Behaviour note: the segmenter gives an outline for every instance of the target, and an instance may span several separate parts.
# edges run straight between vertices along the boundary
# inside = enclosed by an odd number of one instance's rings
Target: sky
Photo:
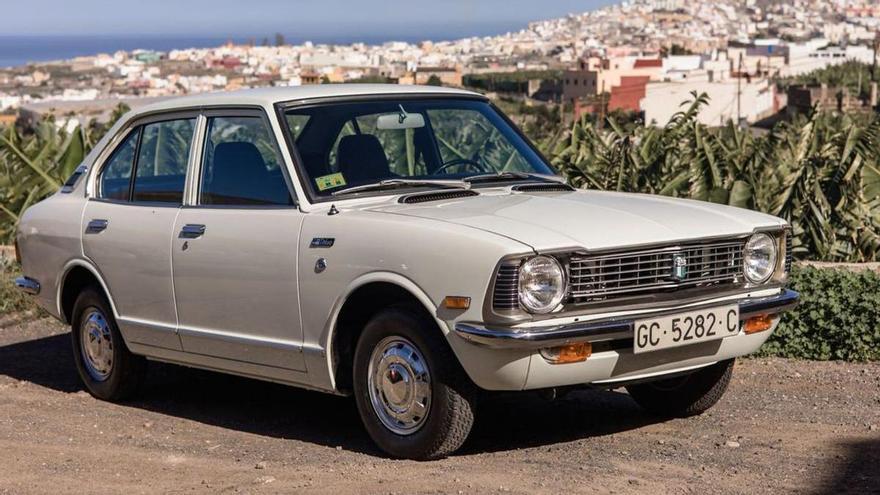
[[[323,39],[364,37],[440,39],[497,34],[524,28],[529,21],[560,17],[569,13],[588,11],[616,2],[609,0],[280,0],[0,0],[3,19],[0,36],[20,36],[71,35],[94,36],[168,35],[198,37],[264,37],[279,32],[294,39]]]

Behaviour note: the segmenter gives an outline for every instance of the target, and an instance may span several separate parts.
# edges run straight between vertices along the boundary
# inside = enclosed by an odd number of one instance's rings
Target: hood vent
[[[480,195],[477,192],[468,190],[451,190],[449,191],[436,192],[417,194],[412,194],[401,197],[398,201],[399,203],[408,204],[412,204],[461,198]]]
[[[576,190],[567,184],[559,183],[555,183],[553,184],[529,184],[519,185],[512,187],[512,191],[523,192],[568,192]]]

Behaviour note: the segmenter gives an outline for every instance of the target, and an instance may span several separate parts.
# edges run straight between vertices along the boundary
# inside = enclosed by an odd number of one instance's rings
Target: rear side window
[[[139,133],[139,129],[134,129],[114,151],[101,172],[100,181],[100,198],[127,201],[129,196],[130,179],[133,168],[135,155]]]
[[[256,116],[238,116],[234,117],[213,117],[209,119],[202,171],[200,195],[200,203],[204,205],[289,205],[293,204],[281,167],[282,161],[273,137],[263,119]]]
[[[180,204],[182,200],[188,160],[195,124],[195,118],[152,123],[143,126],[141,140],[137,155],[136,171],[133,190],[133,202],[155,202]]]

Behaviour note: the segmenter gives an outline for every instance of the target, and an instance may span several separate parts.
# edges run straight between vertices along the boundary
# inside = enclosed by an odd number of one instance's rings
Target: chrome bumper
[[[530,348],[537,349],[561,345],[572,342],[599,341],[632,338],[635,319],[649,318],[712,307],[724,304],[716,303],[677,309],[606,318],[587,322],[580,322],[561,325],[550,325],[541,327],[517,328],[492,327],[465,323],[457,323],[454,328],[457,335],[476,344],[497,348]],[[777,295],[741,299],[737,301],[740,309],[740,321],[759,314],[777,314],[795,307],[799,300],[799,294],[794,290],[784,289]]]
[[[35,295],[39,294],[41,287],[39,282],[31,278],[22,276],[23,277],[17,277],[14,282],[15,286],[20,290],[26,293],[31,295]]]

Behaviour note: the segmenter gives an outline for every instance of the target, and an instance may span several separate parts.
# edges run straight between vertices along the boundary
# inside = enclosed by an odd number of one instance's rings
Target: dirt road
[[[82,390],[73,367],[68,336],[60,325],[49,320],[20,324],[0,320],[0,493],[265,493],[313,491],[338,495],[361,493],[550,493],[573,492],[616,493],[880,493],[880,364],[853,364],[747,359],[739,361],[731,388],[718,406],[701,417],[660,422],[642,412],[625,393],[583,391],[553,402],[530,395],[495,399],[483,405],[475,430],[460,455],[430,463],[388,460],[377,452],[362,429],[352,400],[167,365],[151,365],[151,375],[139,399],[120,405],[98,402]]]

